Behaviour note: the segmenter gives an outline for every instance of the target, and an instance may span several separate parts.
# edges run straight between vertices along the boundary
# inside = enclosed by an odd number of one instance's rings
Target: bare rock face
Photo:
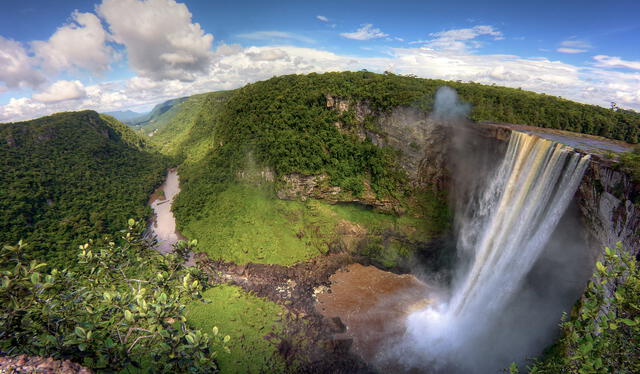
[[[447,157],[450,145],[450,136],[448,128],[431,120],[426,113],[414,108],[400,107],[381,117],[378,122],[380,130],[384,133],[383,137],[370,134],[373,143],[379,146],[390,146],[400,151],[399,158],[400,164],[416,187],[425,187],[429,186],[440,191],[447,188],[449,183],[449,176],[447,170]]]
[[[439,191],[447,189],[450,183],[447,171],[447,156],[450,143],[450,129],[430,119],[427,113],[413,107],[399,107],[388,113],[375,113],[366,102],[352,102],[326,94],[327,107],[335,110],[341,114],[351,110],[355,113],[355,120],[358,124],[354,126],[348,126],[340,122],[336,122],[336,126],[340,131],[353,133],[362,141],[369,140],[378,147],[389,146],[399,151],[399,157],[400,165],[411,179],[412,184],[416,187],[430,187]],[[365,127],[365,120],[370,116],[375,116],[375,130]]]
[[[304,175],[297,173],[293,173],[280,177],[282,184],[278,189],[276,193],[278,197],[283,200],[296,200],[305,201],[309,198],[321,199],[329,203],[334,204],[340,202],[356,203],[372,207],[380,211],[387,212],[398,212],[399,207],[397,202],[383,199],[378,199],[371,189],[370,185],[365,182],[365,191],[359,196],[355,196],[349,192],[343,191],[341,187],[337,186],[331,186],[329,183],[329,176],[325,174],[315,175]]]
[[[308,197],[325,197],[329,198],[337,196],[341,191],[341,187],[332,187],[327,184],[328,178],[327,174],[313,175],[308,176],[297,173],[293,173],[288,175],[283,176],[282,179],[284,186],[277,191],[278,198],[285,200],[299,200],[306,201]]]
[[[624,249],[636,256],[640,254],[640,209],[634,204],[634,200],[640,193],[640,185],[634,184],[629,176],[619,170],[614,170],[609,162],[594,157],[578,190],[579,205],[585,219],[588,230],[596,240],[596,245],[614,248],[617,242],[621,242]]]

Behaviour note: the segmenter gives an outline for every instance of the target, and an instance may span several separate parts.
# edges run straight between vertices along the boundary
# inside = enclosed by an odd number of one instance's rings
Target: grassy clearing
[[[392,267],[404,256],[410,255],[411,251],[405,244],[392,240],[383,241],[382,236],[391,231],[411,240],[428,240],[435,231],[440,230],[439,223],[431,219],[422,219],[423,213],[407,214],[400,217],[376,212],[354,204],[343,204],[331,205],[317,200],[301,201],[285,201],[275,198],[270,184],[259,186],[247,184],[234,184],[212,198],[211,207],[202,218],[188,223],[182,231],[187,237],[199,239],[199,248],[215,259],[220,258],[238,263],[248,262],[291,265],[326,252],[329,248],[328,244],[338,238],[337,228],[341,225],[356,225],[367,237],[367,242],[371,247],[371,252],[365,249],[365,253],[385,266]]]
[[[304,204],[297,202],[288,202],[274,199],[268,191],[258,187],[238,184],[232,185],[212,199],[212,208],[202,219],[193,221],[187,224],[183,231],[188,238],[197,238],[200,244],[199,249],[205,251],[213,258],[221,258],[238,263],[252,262],[289,265],[311,258],[321,253],[322,248],[309,246],[295,235],[304,228],[298,217],[304,209]]]
[[[284,308],[274,303],[247,293],[238,287],[227,285],[218,285],[204,292],[203,296],[208,303],[199,302],[188,305],[186,314],[189,325],[207,332],[211,332],[213,327],[217,326],[221,335],[228,335],[232,338],[229,342],[230,353],[220,352],[218,358],[221,373],[238,374],[248,374],[266,372],[281,372],[283,368],[283,363],[277,354],[277,347],[265,339],[266,334],[281,332],[282,328],[281,317],[286,312]]]

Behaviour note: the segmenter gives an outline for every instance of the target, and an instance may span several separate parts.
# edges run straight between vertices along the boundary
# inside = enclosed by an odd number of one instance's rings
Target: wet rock
[[[339,317],[335,317],[328,319],[328,327],[331,333],[342,333],[346,332],[347,328]]]

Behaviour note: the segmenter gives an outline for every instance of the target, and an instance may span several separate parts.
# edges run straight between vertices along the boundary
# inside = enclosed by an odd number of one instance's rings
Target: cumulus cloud
[[[34,60],[28,56],[27,52],[23,46],[17,41],[6,39],[0,36],[0,82],[3,82],[9,89],[18,88],[23,88],[37,86],[45,81],[45,77],[38,71],[33,68]]]
[[[322,22],[329,22],[329,19],[326,17],[321,15],[317,15],[316,18],[318,20]]]
[[[283,59],[289,56],[287,53],[281,49],[270,49],[266,50],[262,50],[258,52],[248,52],[247,54],[252,60],[257,61],[271,61]]]
[[[586,52],[593,47],[588,42],[581,40],[574,39],[570,39],[561,42],[560,47],[556,49],[557,52],[564,53],[573,54],[582,53]]]
[[[288,32],[276,31],[256,31],[258,32],[244,33],[236,35],[237,37],[245,39],[254,40],[268,41],[277,40],[293,40],[302,42],[307,43],[315,43],[315,40],[298,34]]]
[[[160,80],[165,79],[175,79],[185,81],[192,81],[200,74],[207,71],[212,57],[211,49],[213,40],[213,35],[205,33],[198,23],[192,23],[192,15],[184,4],[179,4],[172,0],[104,0],[102,4],[97,7],[98,12],[109,24],[109,28],[114,40],[126,47],[130,67],[140,75]]]
[[[17,120],[32,118],[46,114],[46,106],[43,104],[34,102],[28,98],[11,98],[8,104],[0,107],[0,122],[16,121]]]
[[[624,60],[619,57],[616,57],[604,55],[597,55],[593,57],[596,62],[596,66],[606,68],[624,68],[636,70],[640,70],[640,61],[634,61]]]
[[[61,27],[46,41],[35,41],[31,43],[33,50],[44,68],[50,72],[57,72],[73,68],[79,68],[88,70],[92,72],[102,72],[107,70],[114,56],[114,51],[107,45],[108,35],[97,16],[92,13],[82,13],[75,11],[72,15],[72,22]]]
[[[214,51],[209,70],[190,82],[178,80],[158,80],[140,76],[118,82],[107,82],[85,87],[86,96],[75,100],[42,103],[31,99],[14,101],[0,108],[0,121],[32,118],[58,111],[85,108],[107,111],[133,108],[146,107],[168,99],[204,92],[237,88],[249,83],[283,74],[338,71],[357,71],[363,69],[380,72],[387,70],[401,74],[414,74],[422,77],[452,80],[459,80],[516,87],[563,97],[581,102],[608,106],[611,101],[615,101],[621,106],[640,110],[640,72],[624,72],[591,67],[583,67],[542,58],[523,58],[511,55],[481,55],[460,51],[427,49],[423,48],[393,48],[387,57],[359,57],[339,54],[312,48],[303,48],[291,46],[263,47],[246,47],[222,44]]]
[[[468,49],[481,47],[482,43],[474,39],[483,36],[491,36],[493,40],[504,40],[503,34],[492,26],[488,25],[477,25],[472,28],[454,29],[429,34],[433,39],[421,40],[410,42],[410,44],[421,44],[425,47],[433,49],[459,51],[464,51]]]
[[[32,96],[34,100],[44,103],[55,103],[64,101],[81,99],[87,95],[83,84],[77,80],[73,81],[61,80],[54,83],[45,90]]]
[[[372,24],[365,24],[354,32],[348,33],[340,33],[341,36],[349,39],[358,40],[368,40],[378,38],[383,38],[388,36],[388,34],[384,33],[378,28],[374,28]]]

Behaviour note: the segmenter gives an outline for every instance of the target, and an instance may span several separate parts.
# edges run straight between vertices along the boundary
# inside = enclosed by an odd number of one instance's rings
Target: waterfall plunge
[[[449,302],[436,305],[410,315],[407,320],[407,336],[403,349],[412,351],[421,358],[414,362],[407,361],[408,366],[422,366],[426,363],[436,371],[450,372],[462,369],[464,373],[473,371],[461,364],[473,349],[474,344],[492,344],[491,339],[485,336],[493,324],[501,318],[501,311],[518,291],[524,279],[532,268],[575,193],[587,166],[589,157],[578,154],[569,147],[528,134],[513,131],[506,154],[501,163],[471,208],[460,214],[458,250],[473,259],[465,275],[454,290]]]

